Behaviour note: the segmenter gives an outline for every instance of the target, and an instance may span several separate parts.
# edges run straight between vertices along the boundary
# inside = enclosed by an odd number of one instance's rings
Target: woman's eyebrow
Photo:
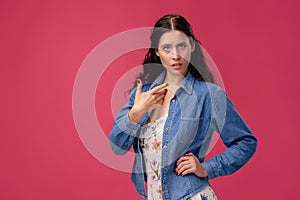
[[[172,46],[172,44],[168,43],[164,43],[160,45],[158,46]],[[174,45],[187,44],[187,42],[185,41],[181,41],[183,42],[180,42]]]
[[[187,44],[187,42],[185,41],[182,42],[180,42],[176,45]]]
[[[168,43],[164,43],[159,46],[170,46],[172,45]]]

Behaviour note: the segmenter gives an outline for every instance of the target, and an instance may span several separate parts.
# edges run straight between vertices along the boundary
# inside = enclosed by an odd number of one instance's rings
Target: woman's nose
[[[174,60],[178,60],[180,57],[180,55],[177,49],[174,49],[172,52],[172,59]]]

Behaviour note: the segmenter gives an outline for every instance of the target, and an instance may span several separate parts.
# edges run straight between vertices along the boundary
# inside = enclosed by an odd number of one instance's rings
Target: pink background
[[[213,187],[221,200],[280,199],[299,199],[298,169],[300,158],[297,154],[300,150],[298,129],[299,93],[299,37],[300,33],[299,18],[300,1],[257,0],[247,1],[234,0],[220,1],[201,1],[197,0],[181,1],[114,1],[10,1],[0,1],[0,20],[1,94],[0,187],[0,199],[44,200],[57,199],[87,200],[100,199],[140,199],[130,181],[130,174],[117,171],[102,164],[90,154],[82,143],[75,127],[72,112],[72,91],[76,74],[82,62],[92,49],[104,40],[113,35],[126,30],[139,27],[152,26],[158,18],[167,13],[181,13],[192,23],[197,36],[214,59],[222,75],[227,93],[260,142],[257,152],[247,165],[231,176],[220,177],[211,181]],[[111,79],[107,76],[100,81],[96,97],[97,113],[107,136],[113,122],[111,107],[102,108],[109,104],[113,85],[121,75],[140,63],[142,59],[129,55],[128,59],[121,58],[109,68],[117,75]],[[223,150],[220,140],[210,156]]]

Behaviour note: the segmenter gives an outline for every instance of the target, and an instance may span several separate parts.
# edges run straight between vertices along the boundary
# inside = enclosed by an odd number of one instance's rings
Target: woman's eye
[[[165,51],[170,51],[170,47],[168,46],[164,46],[162,49]]]
[[[179,44],[178,47],[180,49],[182,49],[186,47],[186,44]]]

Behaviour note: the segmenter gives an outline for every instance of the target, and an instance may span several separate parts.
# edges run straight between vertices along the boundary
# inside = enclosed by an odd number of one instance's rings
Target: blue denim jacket
[[[257,140],[238,113],[229,99],[221,88],[213,84],[196,80],[188,73],[173,97],[170,101],[168,115],[164,127],[161,159],[162,167],[161,171],[162,191],[162,196],[164,200],[185,200],[202,189],[209,184],[208,180],[220,176],[231,174],[243,166],[252,156],[256,150]],[[133,146],[135,153],[135,160],[133,166],[131,178],[138,193],[143,197],[147,196],[145,191],[144,184],[146,180],[139,137],[141,128],[146,122],[150,113],[146,113],[139,123],[131,122],[128,117],[128,113],[133,106],[136,89],[131,92],[130,99],[119,112],[116,118],[111,132],[109,137],[112,149],[116,155],[123,155]],[[189,152],[191,152],[198,157],[200,161],[204,166],[208,174],[207,178],[200,178],[193,174],[189,174],[184,176],[178,176],[174,172],[178,158]],[[225,151],[204,162],[214,130],[218,132],[223,142],[228,147]],[[162,83],[164,79],[165,73],[163,73],[152,83],[144,84],[142,90],[147,91]]]

